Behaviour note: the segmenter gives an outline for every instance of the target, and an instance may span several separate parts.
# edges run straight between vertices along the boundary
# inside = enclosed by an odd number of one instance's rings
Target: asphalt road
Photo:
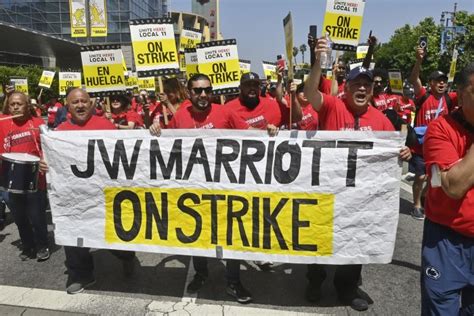
[[[420,311],[419,277],[422,222],[412,219],[409,214],[411,207],[411,193],[401,189],[400,216],[396,246],[392,263],[387,265],[366,265],[363,269],[363,283],[361,288],[373,301],[365,315],[418,315]],[[185,287],[193,273],[189,257],[142,253],[137,254],[139,260],[134,275],[129,278],[123,277],[120,262],[106,250],[93,250],[97,283],[84,293],[99,295],[105,299],[111,296],[118,297],[124,300],[147,300],[173,302],[181,302],[187,299]],[[241,276],[243,284],[253,293],[254,301],[249,307],[259,308],[258,314],[303,313],[342,315],[355,315],[360,313],[338,303],[332,283],[332,270],[323,286],[323,298],[319,304],[311,304],[305,300],[304,294],[307,283],[305,276],[306,270],[305,265],[275,264],[273,271],[263,272],[252,262],[245,262]],[[34,260],[22,262],[18,258],[20,242],[17,229],[10,219],[10,223],[0,234],[0,287],[4,286],[8,289],[12,286],[26,288],[65,291],[67,276],[64,264],[65,259],[63,249],[59,246],[51,246],[52,256],[47,262],[38,262]],[[210,306],[239,306],[225,292],[224,263],[216,259],[210,259],[210,277],[193,302]],[[77,306],[73,311],[78,312],[93,313],[86,307]],[[0,314],[8,308],[19,308],[5,306],[0,299]],[[121,313],[110,307],[110,314],[116,315]]]

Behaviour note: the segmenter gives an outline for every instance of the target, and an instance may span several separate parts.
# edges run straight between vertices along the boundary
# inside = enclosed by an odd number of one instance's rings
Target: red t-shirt
[[[425,135],[424,146],[424,158],[428,175],[431,176],[431,166],[435,164],[439,166],[440,170],[448,170],[466,155],[467,151],[473,143],[474,137],[450,116],[446,115],[438,119],[431,123]],[[432,221],[445,226],[449,227],[463,235],[474,238],[474,188],[469,189],[465,196],[461,199],[457,200],[450,198],[441,187],[434,188],[429,185],[425,205],[426,216]]]
[[[54,123],[57,111],[63,106],[61,103],[57,102],[53,105],[48,103],[49,104],[46,104],[48,116],[47,114],[48,124],[49,125],[53,125]]]
[[[374,105],[378,110],[383,112],[384,111],[388,109],[394,109],[396,106],[399,96],[391,94],[383,93],[380,94],[376,96],[373,96]]]
[[[43,119],[35,117],[31,117],[29,120],[20,122],[13,119],[9,120],[0,121],[0,140],[1,144],[0,153],[27,153],[38,157],[42,157],[39,127],[40,126],[45,124]],[[46,180],[44,174],[40,173],[38,184],[38,188],[42,190],[46,190]]]
[[[181,106],[179,110],[175,114],[167,127],[173,129],[190,129],[194,128],[209,129],[248,129],[249,125],[237,115],[231,109],[226,106],[218,104],[211,104],[210,109],[207,111],[202,113],[194,112],[192,106]]]
[[[324,101],[319,113],[319,122],[321,130],[354,130],[355,124],[355,117],[348,105],[346,99],[340,99],[336,97],[324,94]],[[379,111],[372,106],[368,106],[367,111],[359,116],[359,130],[376,131],[394,131],[395,129],[389,120]]]
[[[414,101],[411,99],[404,100],[403,97],[399,96],[398,101],[397,112],[400,117],[408,124],[411,124],[412,116],[412,109],[415,105],[414,106]]]
[[[319,87],[320,92],[324,93],[325,94],[331,94],[332,80],[325,78],[327,77],[321,76]],[[338,95],[342,95],[344,93],[345,81],[344,81],[340,84],[338,84]]]
[[[415,126],[427,125],[435,119],[437,109],[438,109],[440,99],[436,99],[436,98],[431,92],[429,96],[423,103],[418,111],[415,123]],[[444,94],[443,96],[443,101],[440,113],[439,113],[438,117],[448,113],[447,103]],[[457,107],[457,94],[453,92],[448,94],[452,102],[452,108]],[[426,94],[426,90],[423,86],[419,93],[420,94],[416,95],[416,101],[420,99]]]
[[[143,120],[141,116],[136,112],[132,110],[130,110],[126,112],[122,112],[118,114],[110,113],[112,114],[112,118],[116,124],[123,125],[128,125],[128,122],[134,122],[135,124],[135,128],[142,127],[143,125]]]
[[[268,124],[272,124],[278,127],[289,122],[289,108],[282,104],[264,97],[260,97],[260,103],[254,109],[250,109],[243,105],[239,97],[224,105],[236,113],[241,118],[247,122],[252,127],[265,130]]]
[[[115,125],[107,119],[103,117],[92,115],[90,119],[83,125],[78,125],[73,123],[69,120],[62,123],[56,129],[57,131],[76,130],[107,130],[116,129]]]
[[[318,128],[318,114],[313,108],[311,104],[306,105],[308,106],[302,107],[303,117],[302,115],[302,120],[296,123],[297,127],[297,129],[302,130],[317,130]]]

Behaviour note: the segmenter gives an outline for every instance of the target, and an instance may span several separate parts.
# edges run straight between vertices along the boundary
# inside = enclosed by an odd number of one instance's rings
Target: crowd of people
[[[470,172],[474,166],[474,151],[471,147],[474,137],[474,63],[469,65],[462,71],[456,92],[448,92],[447,76],[439,70],[429,76],[426,89],[419,78],[425,51],[418,47],[414,53],[416,60],[411,75],[401,95],[391,93],[384,70],[369,70],[375,38],[369,38],[369,51],[362,65],[348,70],[348,65],[338,59],[334,64],[332,81],[326,78],[321,69],[320,55],[328,49],[327,40],[309,38],[313,64],[306,82],[298,85],[291,81],[284,88],[283,69],[278,68],[278,82],[266,85],[255,72],[243,74],[240,81],[240,94],[230,97],[224,102],[215,96],[210,78],[204,74],[195,74],[184,85],[176,78],[165,79],[163,93],[146,92],[109,96],[108,101],[91,98],[85,90],[79,88],[69,89],[63,106],[55,97],[43,105],[28,98],[25,94],[9,90],[2,115],[11,118],[0,121],[1,153],[26,153],[39,157],[40,178],[37,193],[2,193],[4,203],[0,205],[0,229],[4,228],[6,204],[11,211],[22,242],[21,260],[35,259],[45,261],[50,257],[47,235],[46,210],[46,183],[44,174],[48,171],[47,163],[43,160],[38,126],[45,123],[38,115],[40,111],[47,111],[47,126],[58,131],[72,130],[127,129],[148,128],[153,135],[159,137],[162,129],[253,129],[266,130],[272,137],[281,129],[348,131],[383,131],[408,130],[406,146],[400,148],[399,159],[409,162],[410,170],[415,176],[413,187],[413,218],[424,220],[421,273],[422,313],[426,315],[451,315],[462,313],[468,315],[474,313],[474,177]],[[69,294],[79,293],[95,282],[92,257],[88,248],[64,247],[69,278],[66,289]],[[358,311],[367,310],[369,304],[358,288],[361,278],[362,265],[339,265],[336,270],[334,284],[340,301]],[[253,297],[240,281],[240,260],[227,260],[227,293],[241,303],[250,303]],[[326,277],[326,266],[312,263],[307,272],[308,284],[306,296],[309,301],[316,302],[321,298],[321,285]],[[187,287],[187,292],[196,293],[208,279],[207,259],[202,257],[193,257],[193,265],[196,273]],[[132,275],[136,258],[134,251],[111,251],[122,262],[124,275]]]

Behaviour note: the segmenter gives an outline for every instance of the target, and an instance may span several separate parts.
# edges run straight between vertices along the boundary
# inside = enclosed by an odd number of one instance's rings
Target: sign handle
[[[162,106],[163,115],[165,127],[166,126],[169,124],[168,118],[168,114],[167,105],[163,103]],[[158,78],[159,93],[164,93],[163,83],[162,78],[160,75]]]
[[[38,102],[40,102],[43,91],[43,87],[42,89],[41,87],[40,92],[38,96]]]

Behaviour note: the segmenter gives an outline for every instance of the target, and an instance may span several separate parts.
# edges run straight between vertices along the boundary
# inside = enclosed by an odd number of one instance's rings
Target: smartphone
[[[419,47],[423,48],[425,52],[427,51],[427,47],[428,41],[427,36],[420,36],[419,41]]]
[[[282,56],[283,55],[277,55],[277,65],[282,68],[285,68],[285,61]]]

